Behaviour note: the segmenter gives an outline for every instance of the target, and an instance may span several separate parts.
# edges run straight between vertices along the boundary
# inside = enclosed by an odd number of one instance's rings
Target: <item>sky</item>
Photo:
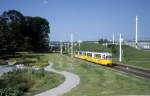
[[[51,33],[49,34],[51,42],[52,41],[70,41],[70,35],[73,34],[73,38],[75,42],[76,41],[81,40],[81,41],[86,40],[92,41],[97,40],[101,38],[112,40],[112,36],[114,33],[115,37],[115,40],[118,40],[120,32],[125,40],[134,40],[135,38],[135,20],[136,14],[139,18],[138,23],[138,39],[142,39],[145,40],[150,39],[150,0],[0,0],[0,14],[1,14],[5,11],[12,10],[16,10],[20,11],[23,15],[28,16],[39,16],[45,18],[49,21],[51,29]]]

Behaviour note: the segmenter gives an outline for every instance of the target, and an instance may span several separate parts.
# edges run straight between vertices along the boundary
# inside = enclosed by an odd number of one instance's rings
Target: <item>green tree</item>
[[[26,17],[26,30],[25,28],[26,32],[26,37],[27,35],[30,39],[31,37],[31,43],[30,41],[31,45],[32,45],[34,46],[32,50],[37,51],[47,51],[49,48],[49,38],[48,34],[50,33],[49,26],[49,24],[47,20],[43,18],[39,17]]]
[[[48,51],[49,49],[49,34],[50,32],[49,23],[46,19],[39,17],[32,17],[26,16],[26,17],[19,12],[15,10],[9,10],[9,11],[2,12],[4,13],[0,16],[0,36],[1,40],[0,45],[0,51],[14,52],[19,51],[32,51],[41,52]]]
[[[99,39],[98,42],[100,44],[104,43],[108,43],[109,41],[106,39]]]
[[[5,24],[5,28],[2,30],[4,34],[4,38],[5,38],[4,40],[6,41],[4,45],[5,45],[6,50],[9,52],[13,52],[18,51],[21,46],[22,42],[23,44],[23,40],[22,38],[23,36],[21,32],[22,32],[22,25],[24,21],[24,16],[19,12],[15,10],[9,10],[11,11],[7,11],[3,12],[2,17],[4,22],[5,22],[4,26]]]

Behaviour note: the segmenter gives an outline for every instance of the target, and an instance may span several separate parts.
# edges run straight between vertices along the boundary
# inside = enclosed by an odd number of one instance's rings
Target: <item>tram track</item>
[[[135,74],[133,75],[139,76],[145,78],[150,79],[150,70],[141,68],[138,68],[133,66],[122,64],[113,64],[112,69],[119,70],[117,71],[122,71],[129,74]]]
[[[135,75],[143,78],[150,79],[150,69],[139,68],[139,67],[129,65],[125,64],[121,64],[113,63],[112,66],[109,66],[111,68],[115,70],[121,71],[126,73]],[[90,62],[91,64],[94,63],[92,64],[97,64],[97,63],[92,62],[86,60],[80,59],[78,57],[78,59],[86,62]],[[103,65],[101,65],[107,67],[109,67],[107,66]],[[99,65],[100,65],[102,64],[98,64]]]

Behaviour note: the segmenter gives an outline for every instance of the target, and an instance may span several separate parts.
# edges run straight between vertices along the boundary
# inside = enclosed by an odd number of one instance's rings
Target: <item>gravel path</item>
[[[35,95],[36,96],[60,96],[67,92],[68,92],[73,88],[77,86],[80,82],[80,77],[78,75],[65,71],[58,71],[54,69],[52,69],[53,64],[52,63],[48,63],[51,64],[45,68],[46,71],[50,71],[53,72],[63,75],[65,77],[65,81],[57,87],[49,90],[45,92]]]

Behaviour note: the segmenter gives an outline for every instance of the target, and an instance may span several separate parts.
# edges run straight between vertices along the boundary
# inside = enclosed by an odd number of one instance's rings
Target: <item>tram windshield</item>
[[[107,58],[105,59],[107,59],[111,60],[112,58],[113,57],[109,55],[105,57]]]

